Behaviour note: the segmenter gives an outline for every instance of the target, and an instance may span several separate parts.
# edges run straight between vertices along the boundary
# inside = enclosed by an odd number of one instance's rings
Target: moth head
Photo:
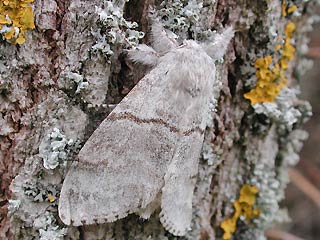
[[[203,50],[214,60],[219,60],[224,56],[230,41],[234,35],[234,31],[232,27],[226,28],[222,33],[214,35],[205,42],[203,43],[198,43],[194,40],[184,40],[182,45],[180,47],[174,37],[174,33],[168,30],[165,30],[161,24],[157,21],[154,21],[152,27],[151,31],[152,39],[152,48],[144,44],[140,44],[134,49],[128,51],[128,55],[130,59],[134,62],[141,63],[146,65],[153,66],[157,65],[159,61],[159,58],[174,49],[179,48],[190,48],[196,49]]]
[[[192,40],[184,40],[183,43],[182,47],[197,49],[197,48],[201,48],[201,47],[196,41]]]

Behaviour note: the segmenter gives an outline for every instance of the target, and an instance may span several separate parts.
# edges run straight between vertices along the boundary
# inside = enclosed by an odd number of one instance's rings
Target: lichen
[[[298,8],[295,4],[291,3],[292,4],[288,5],[287,1],[284,0],[282,3],[281,10],[282,16],[285,17],[290,14],[298,10]]]
[[[295,48],[291,43],[294,31],[295,31],[296,27],[294,23],[290,21],[290,22],[286,24],[285,29],[285,43],[283,48],[283,52],[280,61],[281,68],[284,70],[287,70],[288,68],[288,62],[291,60],[293,60],[295,52]]]
[[[128,21],[123,17],[124,1],[104,1],[104,7],[102,8],[96,6],[95,12],[99,17],[98,25],[102,26],[101,27],[99,32],[93,31],[91,33],[96,39],[96,44],[92,46],[92,51],[100,51],[106,55],[109,60],[114,54],[113,49],[120,45],[124,48],[130,48],[137,45],[140,39],[144,37],[144,33],[140,31],[135,30],[139,25],[135,22]]]
[[[32,8],[29,3],[35,2],[33,0],[0,0],[0,32],[5,39],[10,42],[14,44],[23,44],[25,41],[25,32],[30,29],[35,29],[33,12]]]
[[[165,28],[170,30],[172,35],[171,37],[180,40],[193,38],[199,41],[205,41],[211,38],[216,32],[212,30],[208,24],[212,20],[208,19],[214,14],[214,7],[217,1],[205,1],[193,0],[189,1],[185,0],[171,0],[167,1],[162,1],[159,6],[157,11],[154,12],[154,17],[157,17]]]
[[[58,197],[59,189],[58,191],[59,186],[57,183],[53,184],[47,184],[48,179],[44,178],[36,179],[35,176],[29,176],[25,174],[21,174],[16,177],[12,184],[11,189],[17,199],[18,200],[10,200],[12,206],[15,210],[10,212],[11,224],[11,232],[20,239],[40,239],[47,240],[51,239],[62,240],[67,233],[68,229],[60,226],[57,217],[56,211],[57,205],[56,201],[51,201],[46,197],[49,195],[55,196],[54,198]],[[54,175],[49,177],[55,179]],[[41,184],[39,180],[43,181]]]
[[[257,205],[261,211],[259,217],[254,219],[255,228],[249,228],[244,231],[243,230],[236,233],[239,239],[266,239],[262,231],[271,227],[275,224],[289,221],[286,209],[281,209],[280,203],[284,198],[284,191],[289,180],[287,172],[289,167],[297,163],[299,158],[298,154],[302,146],[302,141],[306,139],[306,134],[304,131],[297,129],[310,115],[310,105],[305,102],[297,100],[297,90],[293,89],[285,88],[276,99],[277,102],[257,104],[254,106],[256,114],[265,114],[270,125],[265,136],[255,145],[247,143],[244,154],[246,161],[246,168],[249,173],[249,184],[256,185],[259,189],[259,194],[256,200]],[[255,137],[259,139],[259,135]]]
[[[48,134],[39,145],[39,153],[43,160],[43,166],[47,169],[55,169],[61,163],[64,167],[66,164],[66,159],[67,159],[70,147],[72,147],[73,143],[73,139],[68,139],[62,134],[58,128],[54,128],[51,133]]]
[[[295,166],[298,162],[300,158],[299,153],[303,146],[303,141],[304,141],[308,138],[308,134],[305,130],[297,129],[293,131],[284,139],[282,139],[283,143],[283,147],[280,152],[279,154],[281,157],[284,164],[291,167],[291,166]]]
[[[256,195],[258,192],[258,188],[255,186],[251,186],[247,184],[244,184],[240,190],[240,195],[238,199],[233,203],[234,209],[234,213],[232,217],[223,221],[220,226],[224,231],[223,238],[224,240],[228,240],[232,238],[232,234],[236,231],[237,222],[240,218],[244,218],[249,224],[252,221],[250,220],[259,216],[260,212],[259,210],[252,208],[255,204],[256,199]]]
[[[58,224],[57,223],[55,216],[51,213],[47,211],[47,212],[40,217],[35,220],[34,224],[34,228],[39,230],[39,240],[53,240],[51,239],[58,240],[63,240],[65,235],[67,234],[67,228],[60,228]]]
[[[58,225],[60,224],[57,212],[57,207],[62,179],[66,171],[67,164],[72,162],[75,154],[79,151],[80,139],[84,137],[85,128],[87,124],[87,116],[78,107],[68,105],[67,97],[59,91],[57,92],[50,92],[43,101],[38,104],[31,112],[24,117],[23,124],[32,124],[35,130],[30,135],[24,145],[16,148],[16,155],[22,150],[32,149],[29,154],[23,154],[25,164],[13,181],[10,187],[12,193],[12,197],[10,207],[11,230],[14,235],[19,236],[41,239],[62,239],[67,233],[68,228]]]
[[[278,124],[278,130],[282,132],[291,131],[293,130],[294,125],[300,124],[301,119],[303,122],[311,116],[311,107],[309,103],[305,101],[298,100],[297,95],[301,92],[295,88],[289,88],[285,87],[279,94],[274,102],[268,102],[256,104],[253,107],[256,113],[265,115],[269,119],[273,122]]]
[[[256,199],[256,205],[259,209],[260,213],[258,217],[253,219],[252,222],[255,227],[247,227],[237,230],[236,235],[238,239],[259,239],[263,235],[263,231],[268,227],[272,226],[275,221],[279,219],[279,202],[284,196],[280,181],[277,177],[275,162],[279,147],[275,140],[276,136],[276,126],[272,125],[270,129],[267,130],[266,136],[261,139],[261,136],[247,136],[256,143],[254,144],[247,142],[246,144],[246,148],[244,152],[244,156],[246,161],[245,166],[246,171],[248,174],[248,184],[256,186],[259,190],[259,194]],[[248,236],[249,234],[252,238],[245,238],[242,236]]]
[[[20,200],[11,200],[10,198],[8,208],[8,214],[11,215],[16,211],[19,209],[21,202]]]
[[[263,102],[273,102],[278,94],[281,92],[282,87],[286,85],[286,80],[281,72],[279,63],[272,67],[270,66],[272,62],[272,56],[266,56],[268,57],[261,58],[256,60],[254,65],[257,71],[256,72],[257,82],[256,87],[249,92],[243,95],[244,97],[250,100],[252,105]]]
[[[36,181],[35,179],[30,179],[26,181],[23,185],[23,189],[24,193],[28,198],[34,202],[47,202],[54,203],[54,204],[51,205],[56,205],[54,202],[58,197],[59,192],[59,188],[57,185],[51,184],[46,184],[39,182],[44,179],[40,177],[39,178],[40,181]]]
[[[284,32],[285,38],[283,45],[278,43],[274,49],[280,53],[280,60],[276,60],[277,56],[268,56],[261,58],[257,59],[254,64],[256,71],[256,87],[247,93],[243,94],[245,98],[250,100],[251,105],[268,102],[274,102],[276,98],[284,87],[287,85],[287,81],[286,72],[288,69],[289,60],[290,61],[294,60],[295,50],[296,50],[292,43],[293,34],[296,28],[294,23],[290,21],[286,24]],[[284,11],[286,13],[291,13],[297,10],[297,8],[295,5],[289,8],[282,7],[282,16]],[[277,40],[281,41],[281,37]]]
[[[200,11],[203,6],[203,4],[193,0],[191,1],[163,1],[160,5],[161,9],[157,13],[162,20],[164,26],[168,28],[172,31],[178,34],[182,34],[188,32],[192,28],[193,31],[200,18]]]

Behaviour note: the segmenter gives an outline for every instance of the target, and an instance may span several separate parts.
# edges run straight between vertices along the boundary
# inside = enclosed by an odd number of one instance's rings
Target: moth
[[[135,50],[129,51],[128,55],[134,61],[153,66],[152,70],[142,79],[114,109],[93,133],[78,154],[78,160],[73,162],[64,180],[59,201],[59,215],[64,224],[76,226],[112,222],[125,217],[131,213],[136,213],[147,220],[157,207],[161,207],[160,220],[165,229],[177,236],[184,236],[191,225],[192,215],[192,201],[201,150],[210,107],[210,99],[217,85],[215,77],[215,60],[222,58],[234,33],[231,27],[225,29],[221,34],[217,34],[206,43],[198,43],[193,40],[185,40],[181,46],[174,39],[170,37],[160,24],[154,23],[152,27],[153,48],[141,43]]]

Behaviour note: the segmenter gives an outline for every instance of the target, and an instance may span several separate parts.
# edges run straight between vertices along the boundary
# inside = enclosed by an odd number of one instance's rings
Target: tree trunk
[[[134,214],[112,223],[79,227],[67,227],[59,220],[57,207],[61,188],[66,171],[82,146],[99,124],[121,100],[148,71],[145,67],[134,65],[126,57],[123,51],[137,45],[139,41],[149,44],[151,23],[149,13],[151,8],[165,28],[172,31],[181,39],[195,39],[200,42],[205,40],[212,30],[220,31],[232,25],[236,32],[223,61],[217,63],[217,75],[222,87],[216,110],[212,115],[212,124],[207,128],[193,199],[193,212],[192,227],[182,239],[264,239],[264,230],[287,218],[286,212],[280,208],[279,203],[284,198],[284,190],[288,181],[287,169],[297,163],[302,140],[306,138],[306,133],[298,128],[311,114],[310,104],[298,98],[298,81],[309,62],[302,57],[306,52],[306,35],[315,19],[312,12],[317,1],[284,1],[277,0],[265,1],[199,1],[124,1],[36,0],[32,3],[35,27],[26,31],[24,43],[3,33],[0,45],[0,106],[1,112],[0,125],[1,213],[0,239],[179,239],[164,230],[160,223],[157,212],[144,222]]]

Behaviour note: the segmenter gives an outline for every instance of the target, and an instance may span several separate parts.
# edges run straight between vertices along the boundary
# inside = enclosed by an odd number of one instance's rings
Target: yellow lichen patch
[[[29,4],[35,1],[33,0],[0,0],[0,29],[3,33],[3,37],[8,41],[14,44],[21,44],[25,42],[25,32],[30,29],[34,29],[35,27],[34,22],[34,18],[32,8]]]
[[[249,92],[243,95],[245,98],[250,100],[252,105],[263,102],[270,102],[274,101],[276,97],[279,93],[282,87],[279,83],[282,76],[279,63],[274,65],[276,66],[271,67],[272,59],[271,55],[264,58],[260,58],[256,60],[254,65],[256,69],[256,73],[257,81],[256,87]]]
[[[240,191],[240,195],[238,199],[233,203],[234,209],[234,213],[232,217],[223,221],[220,226],[224,231],[223,238],[224,240],[228,240],[232,238],[232,234],[236,231],[237,222],[240,216],[243,216],[249,224],[252,218],[256,218],[260,214],[260,210],[253,209],[256,199],[256,195],[258,192],[258,190],[256,186],[251,186],[246,184],[244,185],[243,185]]]
[[[254,68],[260,69],[264,69],[268,68],[271,63],[272,63],[272,57],[270,56],[266,56],[268,57],[257,59],[254,65],[256,67]]]
[[[294,23],[290,21],[289,24],[288,22],[285,28],[285,32],[286,38],[292,38],[294,32],[296,28]]]
[[[286,1],[284,1],[282,2],[281,11],[281,15],[284,17],[288,16],[287,15],[292,13],[298,10],[298,7],[295,5],[291,5],[289,8]]]
[[[290,14],[296,11],[297,11],[298,7],[296,5],[292,5],[294,6],[289,7],[287,11],[288,14]]]
[[[291,21],[286,24],[285,29],[285,40],[283,45],[277,44],[275,48],[278,51],[282,50],[282,53],[279,60],[272,65],[273,61],[271,56],[260,58],[256,60],[254,66],[256,69],[256,74],[257,80],[256,87],[249,92],[244,94],[245,98],[250,100],[252,105],[259,103],[268,102],[273,102],[277,96],[280,92],[282,88],[286,86],[287,80],[285,76],[285,72],[288,68],[289,62],[294,59],[296,49],[291,43],[294,32],[296,28],[295,24]]]
[[[278,51],[283,47],[279,44],[276,45],[276,50]]]
[[[296,28],[294,23],[292,22],[290,22],[286,25],[285,30],[285,34],[286,36],[282,55],[280,61],[281,68],[285,70],[288,69],[288,64],[290,60],[293,60],[296,48],[291,44],[291,40],[293,36],[293,34]]]
[[[54,197],[50,194],[48,194],[47,197],[50,203],[51,201],[51,203],[54,202],[56,200],[55,197]]]
[[[283,17],[286,17],[287,15],[287,5],[286,1],[283,1],[281,8],[281,13]]]

